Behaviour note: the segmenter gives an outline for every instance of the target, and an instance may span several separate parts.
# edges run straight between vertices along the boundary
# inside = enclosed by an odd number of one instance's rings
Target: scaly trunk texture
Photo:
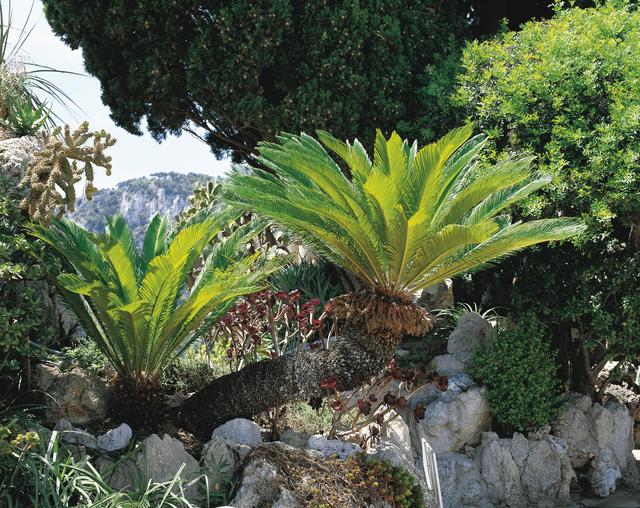
[[[345,329],[331,349],[287,354],[276,359],[253,363],[239,371],[217,378],[184,402],[181,415],[186,428],[203,439],[209,439],[213,429],[229,420],[241,417],[248,418],[274,407],[323,395],[320,385],[320,380],[336,377],[338,390],[348,390],[356,387],[386,367],[394,353],[397,342],[387,337],[371,335],[361,328],[350,327]]]

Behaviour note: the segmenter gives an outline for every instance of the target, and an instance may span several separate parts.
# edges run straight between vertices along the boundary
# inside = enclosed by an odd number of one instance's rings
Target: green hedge
[[[517,311],[532,310],[552,327],[565,364],[583,365],[583,360],[592,365],[606,357],[637,360],[640,353],[640,256],[640,66],[640,13],[625,2],[607,2],[596,8],[558,10],[552,20],[526,23],[519,32],[508,32],[491,41],[469,44],[463,54],[461,74],[455,100],[479,129],[493,136],[493,159],[512,152],[530,151],[537,156],[539,169],[553,176],[553,183],[526,201],[514,213],[525,219],[566,215],[582,216],[589,226],[588,233],[572,244],[556,244],[527,251],[493,274],[507,288],[515,278],[511,300]],[[595,372],[587,373],[574,368],[563,373],[574,389],[592,383]],[[486,275],[475,279],[478,287],[489,280]]]

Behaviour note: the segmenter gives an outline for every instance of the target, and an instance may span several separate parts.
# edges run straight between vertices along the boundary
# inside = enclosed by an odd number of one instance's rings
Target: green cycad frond
[[[399,137],[395,132],[387,139],[378,130],[372,160],[357,139],[352,143],[339,141],[325,131],[318,131],[319,142],[307,135],[282,134],[276,142],[259,144],[260,164],[275,173],[275,177],[257,169],[253,174],[234,174],[224,190],[227,201],[237,207],[251,211],[276,222],[335,263],[349,270],[375,289],[394,294],[409,294],[447,278],[475,269],[533,244],[568,238],[581,232],[585,227],[575,219],[554,219],[511,225],[499,213],[547,183],[548,177],[533,175],[530,157],[512,158],[479,170],[476,158],[487,140],[485,135],[472,136],[473,126],[467,125],[449,133],[439,140],[420,149]],[[326,146],[344,163],[350,174],[349,179],[322,145]]]
[[[193,223],[170,238],[166,219],[156,216],[150,222],[141,251],[136,250],[131,232],[123,219],[118,216],[108,219],[105,235],[97,236],[66,220],[54,219],[49,227],[33,225],[30,232],[45,242],[66,258],[76,273],[61,273],[56,282],[66,300],[89,335],[109,359],[118,373],[125,382],[140,386],[156,381],[165,366],[197,337],[203,321],[207,318],[219,316],[239,296],[259,290],[266,277],[285,263],[285,258],[267,259],[263,256],[245,256],[243,247],[248,235],[252,235],[256,225],[242,227],[226,241],[216,244],[205,261],[194,286],[187,288],[189,274],[209,243],[229,222],[229,213]]]

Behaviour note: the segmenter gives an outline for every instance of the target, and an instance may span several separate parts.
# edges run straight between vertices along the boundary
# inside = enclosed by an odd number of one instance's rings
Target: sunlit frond
[[[532,158],[524,157],[507,159],[493,166],[480,165],[477,157],[488,139],[483,135],[473,136],[472,124],[452,131],[436,142],[419,149],[394,132],[387,138],[378,130],[371,159],[358,142],[343,142],[323,131],[318,132],[319,143],[307,135],[282,134],[276,143],[259,144],[259,161],[270,173],[258,168],[253,174],[234,174],[224,189],[225,200],[240,209],[254,212],[277,223],[300,241],[309,245],[330,260],[350,271],[368,285],[387,294],[410,295],[443,279],[476,269],[535,243],[569,238],[585,229],[578,220],[570,219],[510,225],[498,214],[547,183],[548,177],[532,174]],[[322,145],[338,156],[335,162]]]

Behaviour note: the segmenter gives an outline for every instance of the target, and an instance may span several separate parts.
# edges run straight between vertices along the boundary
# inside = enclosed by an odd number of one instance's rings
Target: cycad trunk
[[[186,401],[182,409],[182,417],[187,428],[203,439],[208,439],[213,429],[231,419],[241,417],[247,418],[269,409],[291,402],[310,399],[323,394],[320,388],[320,380],[336,377],[338,390],[348,390],[356,387],[384,368],[392,358],[397,342],[386,337],[370,335],[364,329],[352,327],[345,329],[331,349],[287,354],[276,359],[251,364],[239,371],[216,379]]]

